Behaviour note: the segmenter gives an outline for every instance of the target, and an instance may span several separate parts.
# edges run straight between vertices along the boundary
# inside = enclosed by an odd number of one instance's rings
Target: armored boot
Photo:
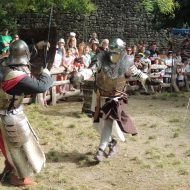
[[[108,147],[109,147],[109,151],[107,156],[108,158],[112,156],[116,153],[116,149],[117,141],[114,139],[113,138],[111,142],[109,142]]]
[[[101,149],[99,148],[97,152],[96,151],[95,159],[96,161],[101,162],[105,156],[106,157],[107,157],[106,153]]]

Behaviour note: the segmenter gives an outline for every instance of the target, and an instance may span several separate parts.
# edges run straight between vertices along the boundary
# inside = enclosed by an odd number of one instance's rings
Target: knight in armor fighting
[[[3,62],[0,66],[0,80],[1,84],[0,93],[0,115],[2,123],[1,122],[0,139],[0,148],[5,158],[5,167],[3,171],[0,175],[0,181],[6,183],[17,186],[28,185],[33,183],[32,177],[34,173],[39,173],[45,164],[45,156],[39,144],[38,139],[29,122],[25,114],[24,114],[22,101],[25,95],[40,93],[44,92],[49,89],[52,84],[52,82],[49,71],[46,68],[42,71],[38,78],[32,79],[30,75],[30,54],[29,49],[26,43],[21,40],[17,40],[11,44],[10,49],[10,54],[6,61]]]
[[[116,148],[117,142],[113,135],[118,137],[121,141],[125,141],[124,133],[128,133],[132,135],[136,135],[137,131],[132,121],[128,115],[124,111],[124,105],[127,104],[126,83],[126,76],[135,75],[142,84],[150,83],[151,82],[148,76],[137,69],[135,65],[133,60],[128,56],[125,49],[126,45],[124,41],[116,37],[109,45],[109,51],[102,51],[98,53],[92,62],[91,66],[95,71],[95,89],[93,92],[91,109],[93,113],[93,124],[96,129],[100,134],[100,141],[98,149],[96,153],[95,158],[98,162],[102,161],[104,157],[110,157],[116,152]],[[105,152],[107,145],[109,149],[107,153]]]

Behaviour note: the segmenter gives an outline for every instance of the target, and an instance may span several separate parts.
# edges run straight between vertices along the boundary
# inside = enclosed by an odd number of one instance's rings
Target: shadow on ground
[[[75,163],[80,167],[89,167],[94,166],[98,164],[98,162],[94,160],[94,154],[91,152],[85,153],[87,154],[79,153],[78,151],[68,152],[48,151],[50,152],[46,153],[46,158],[47,162],[51,163],[60,162],[68,162]]]

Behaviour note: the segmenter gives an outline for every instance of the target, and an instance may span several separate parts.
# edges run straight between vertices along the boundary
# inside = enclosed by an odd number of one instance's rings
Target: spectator
[[[138,44],[137,45],[137,49],[138,53],[144,53],[146,48],[145,43],[143,40],[139,40]]]
[[[68,50],[69,48],[72,52],[72,56],[75,58],[79,56],[79,52],[77,47],[76,44],[76,38],[74,37],[70,38],[69,37],[68,44]]]
[[[132,54],[135,56],[137,53],[138,52],[137,47],[138,46],[134,45],[132,47]]]
[[[188,59],[186,59],[185,64],[185,70],[184,74],[185,80],[186,90],[190,91],[189,90],[189,82],[188,84],[190,77],[190,58]]]
[[[11,42],[12,43],[15,41],[20,39],[18,34],[15,34]]]
[[[72,32],[71,31],[67,40],[67,47],[71,48],[70,47],[69,43],[70,45],[70,41],[72,41],[73,45],[72,46],[76,48],[77,46],[76,33]]]
[[[103,39],[105,40],[102,40],[100,47],[97,49],[96,54],[102,51],[108,51],[109,49],[109,40],[107,39]]]
[[[176,54],[175,59],[174,57],[174,62],[179,64],[182,63],[181,51],[177,51]]]
[[[164,47],[164,48],[161,49],[159,57],[161,57],[159,58],[163,60],[167,58],[168,49]]]
[[[84,50],[84,48],[86,45],[84,41],[82,41],[79,45],[79,56],[80,58],[83,54]]]
[[[8,29],[4,29],[4,34],[0,36],[0,54],[2,54],[2,56],[5,56],[9,54],[9,47],[12,40],[12,38],[9,34],[9,30]]]
[[[185,70],[184,68],[184,64],[180,63],[177,63],[176,71],[177,77],[176,79],[176,83],[179,88],[181,88],[185,86],[185,78],[184,74]]]
[[[187,59],[190,58],[190,43],[188,39],[187,39],[183,41],[182,46],[181,52],[182,62],[184,62],[186,58]]]
[[[92,40],[91,47],[91,55],[90,53],[92,59],[94,56],[95,54],[96,56],[96,52],[99,47],[99,42],[95,40]]]
[[[81,56],[82,58],[82,62],[84,66],[84,68],[88,68],[91,62],[90,50],[89,46],[86,46],[84,49],[83,55]]]
[[[92,44],[94,40],[95,41],[99,44],[99,40],[98,40],[96,32],[93,32],[90,39],[89,38],[89,43]]]
[[[63,38],[60,38],[58,42],[57,43],[55,56],[53,66],[58,68],[58,66],[59,68],[65,56],[65,53],[66,55],[64,44],[65,46],[65,42]]]
[[[145,73],[149,73],[151,65],[151,61],[149,57],[150,57],[150,51],[148,50],[147,49],[144,53],[144,61],[143,59],[144,67],[144,71]]]
[[[152,42],[150,50],[150,59],[153,64],[154,59],[158,57],[159,55],[159,53],[157,49],[157,45],[156,42]]]
[[[132,48],[131,47],[127,47],[126,49],[127,53],[127,55],[132,55],[133,53]]]
[[[165,73],[170,74],[172,73],[172,66],[175,66],[173,65],[174,63],[173,54],[172,56],[173,52],[171,51],[169,51],[167,55],[167,57],[168,58],[164,59],[164,64],[168,67],[165,69]]]

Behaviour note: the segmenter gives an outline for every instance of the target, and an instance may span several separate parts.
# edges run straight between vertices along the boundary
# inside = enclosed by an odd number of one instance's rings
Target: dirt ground
[[[138,130],[138,136],[134,136],[126,135],[126,142],[118,142],[118,153],[111,158],[105,158],[103,162],[97,165],[93,158],[99,142],[99,136],[93,128],[91,119],[81,112],[82,106],[82,102],[74,101],[62,101],[56,106],[50,106],[47,108],[41,108],[35,104],[26,106],[26,112],[32,125],[39,137],[41,146],[45,152],[47,161],[46,167],[35,178],[36,184],[29,187],[20,188],[4,186],[0,185],[0,189],[4,190],[8,189],[15,190],[19,189],[30,190],[190,190],[190,184],[190,110],[188,111],[186,120],[184,121],[189,94],[172,94],[162,93],[164,94],[151,96],[135,95],[129,97],[129,103],[126,110],[133,120]],[[0,161],[3,170],[3,158],[1,154]]]

